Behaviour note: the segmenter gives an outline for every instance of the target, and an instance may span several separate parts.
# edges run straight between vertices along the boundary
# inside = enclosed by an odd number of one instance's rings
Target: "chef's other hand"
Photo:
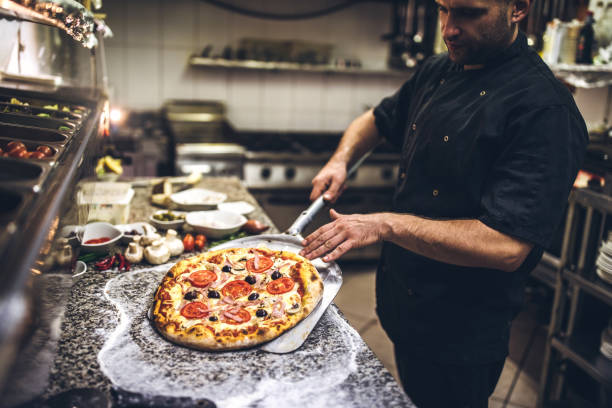
[[[346,188],[345,183],[347,175],[346,166],[347,165],[340,162],[330,161],[325,165],[313,179],[312,182],[313,188],[309,199],[314,202],[322,193],[325,202],[334,203]]]
[[[359,248],[376,243],[382,240],[383,214],[379,213],[375,214],[360,214],[342,215],[331,208],[330,215],[333,221],[321,227],[305,238],[302,242],[304,248],[299,254],[309,259],[313,259],[325,255],[322,259],[326,262],[334,261],[353,248]]]

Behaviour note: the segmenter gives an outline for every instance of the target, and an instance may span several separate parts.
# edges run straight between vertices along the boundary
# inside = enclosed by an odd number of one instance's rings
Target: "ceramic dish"
[[[211,211],[190,212],[186,217],[186,223],[196,231],[202,233],[209,238],[217,239],[225,237],[237,231],[246,223],[247,219],[242,215],[227,211],[217,210]]]
[[[96,223],[91,223],[84,226],[83,235],[81,245],[82,250],[89,252],[107,252],[111,246],[119,242],[119,241],[123,235],[122,231],[115,227],[111,224],[103,222],[94,222]],[[104,241],[96,243],[91,241],[100,240],[102,239],[108,239]]]
[[[68,225],[63,227],[60,231],[60,237],[67,239],[69,244],[73,246],[78,246],[80,241],[79,240],[79,236],[83,231],[83,227],[78,225]]]
[[[175,204],[179,208],[185,210],[204,210],[215,209],[217,205],[225,201],[228,195],[210,190],[199,188],[193,188],[172,194],[170,197],[171,202]]]
[[[151,224],[144,222],[140,222],[136,223],[117,225],[114,226],[119,229],[123,232],[123,236],[121,240],[124,243],[128,243],[133,241],[135,236],[141,236],[150,234],[156,232],[156,229]]]
[[[149,223],[157,228],[162,230],[173,229],[177,230],[181,228],[185,222],[185,218],[169,221],[164,221],[158,220],[154,218],[155,215],[162,214],[170,212],[176,215],[180,215],[185,216],[185,213],[181,211],[159,210],[154,213],[149,219]]]
[[[228,211],[233,212],[238,214],[247,215],[254,211],[255,207],[248,203],[244,201],[237,201],[235,202],[226,202],[218,204],[218,209],[224,211]]]

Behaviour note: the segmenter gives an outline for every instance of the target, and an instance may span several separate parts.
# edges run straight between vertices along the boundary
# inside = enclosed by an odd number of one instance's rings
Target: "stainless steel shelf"
[[[612,360],[608,359],[599,352],[600,340],[597,333],[586,333],[588,334],[574,335],[567,339],[562,339],[558,337],[553,337],[551,343],[552,347],[556,349],[566,358],[573,362],[577,365],[592,377],[609,389],[612,389]]]
[[[603,301],[612,307],[612,285],[609,284],[597,278],[589,279],[567,270],[564,270],[563,275],[571,283],[578,286],[585,291]]]
[[[578,88],[595,88],[606,87],[612,85],[612,64],[602,65],[587,65],[553,64],[549,64],[552,71],[566,82]]]
[[[390,77],[408,77],[412,74],[413,70],[399,71],[401,70],[371,70],[360,68],[341,68],[331,65],[324,65],[304,64],[288,62],[268,62],[249,60],[229,60],[217,58],[205,58],[193,55],[189,59],[189,65],[193,67],[210,68],[220,68],[236,70],[264,71],[269,72],[298,72],[347,75],[375,76]]]

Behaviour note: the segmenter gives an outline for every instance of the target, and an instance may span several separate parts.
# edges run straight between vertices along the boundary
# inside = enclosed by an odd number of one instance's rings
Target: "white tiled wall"
[[[398,78],[334,75],[309,73],[223,71],[219,69],[191,68],[187,63],[188,57],[211,43],[217,53],[226,45],[235,46],[242,37],[301,39],[334,43],[334,57],[359,58],[364,66],[371,69],[383,69],[386,65],[388,45],[379,38],[389,30],[390,6],[382,3],[363,3],[325,17],[287,22],[252,18],[225,11],[198,0],[129,0],[105,0],[103,12],[107,13],[107,22],[116,36],[106,42],[111,88],[111,101],[117,106],[132,110],[157,109],[168,99],[209,99],[225,101],[231,123],[239,129],[341,131],[357,115],[399,87],[404,79]],[[338,3],[326,0],[311,0],[307,2],[296,0],[243,0],[231,2],[259,10],[290,13],[317,9]]]

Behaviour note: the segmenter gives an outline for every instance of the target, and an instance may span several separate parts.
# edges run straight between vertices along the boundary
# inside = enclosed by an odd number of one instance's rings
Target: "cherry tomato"
[[[19,158],[26,158],[28,154],[27,150],[18,148],[15,148],[9,152],[9,156]]]
[[[43,152],[37,151],[33,151],[35,152],[29,152],[28,158],[35,159],[42,159],[46,157],[46,156]]]
[[[191,273],[188,279],[194,286],[200,287],[204,287],[217,280],[217,275],[213,271],[207,270],[199,270]]]
[[[24,143],[15,141],[12,141],[8,143],[7,142],[6,149],[4,150],[9,151],[15,148],[16,147],[20,147],[20,148],[25,150],[26,148],[26,147]]]
[[[48,157],[53,155],[53,152],[51,148],[47,146],[43,145],[41,145],[36,148],[37,153],[38,152],[45,154],[43,155]]]
[[[254,273],[263,273],[268,269],[274,264],[273,260],[267,257],[262,256],[258,256],[258,264],[256,268],[255,263],[255,258],[249,259],[246,263],[246,267],[249,272]]]
[[[232,318],[229,317],[224,314],[221,315],[222,317],[223,322],[229,324],[240,324],[248,322],[251,318],[251,314],[245,309],[241,308],[237,313],[232,313]]]
[[[199,250],[203,249],[206,243],[206,237],[203,235],[200,234],[195,237],[195,248]]]
[[[194,239],[192,235],[190,234],[186,234],[183,239],[183,244],[186,251],[193,251],[194,247]]]
[[[251,285],[243,280],[236,280],[228,283],[223,287],[222,292],[223,296],[228,296],[234,299],[248,295],[251,291]]]
[[[188,303],[181,309],[181,315],[189,319],[194,319],[206,317],[209,314],[207,306],[201,302],[194,302]]]
[[[0,154],[1,156],[4,152],[4,151],[1,147],[0,149]]]
[[[267,284],[266,289],[269,293],[274,294],[280,294],[288,292],[292,290],[294,286],[295,282],[290,278],[286,277],[282,277]]]

